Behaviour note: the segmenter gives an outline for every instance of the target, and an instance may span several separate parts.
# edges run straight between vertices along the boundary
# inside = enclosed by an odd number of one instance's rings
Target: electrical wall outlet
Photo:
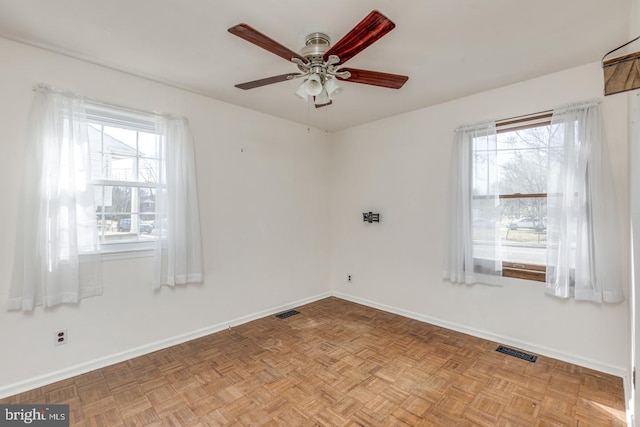
[[[54,341],[54,345],[59,345],[66,344],[68,340],[68,338],[67,329],[60,329],[55,332]]]
[[[352,281],[352,275],[348,275],[348,283],[351,283]]]

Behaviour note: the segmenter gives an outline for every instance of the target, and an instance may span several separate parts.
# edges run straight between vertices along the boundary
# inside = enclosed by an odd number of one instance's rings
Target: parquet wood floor
[[[70,404],[72,426],[464,426],[625,426],[623,386],[620,378],[544,357],[532,363],[496,352],[495,343],[335,298],[328,298],[297,308],[301,313],[283,320],[271,316],[199,339],[4,399],[0,403]]]

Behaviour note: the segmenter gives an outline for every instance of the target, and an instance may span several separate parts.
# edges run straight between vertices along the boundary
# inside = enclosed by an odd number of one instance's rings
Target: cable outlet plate
[[[68,339],[67,329],[66,328],[64,329],[60,329],[55,332],[54,341],[54,345],[59,346],[57,345],[62,345],[67,343]]]

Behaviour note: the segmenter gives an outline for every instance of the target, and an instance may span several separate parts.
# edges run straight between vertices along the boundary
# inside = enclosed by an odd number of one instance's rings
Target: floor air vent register
[[[498,352],[512,356],[533,363],[535,363],[537,359],[537,356],[530,354],[501,345],[499,345],[496,349]]]
[[[284,319],[290,317],[294,315],[299,314],[299,311],[293,310],[289,310],[291,311],[284,312],[276,315],[277,318]]]

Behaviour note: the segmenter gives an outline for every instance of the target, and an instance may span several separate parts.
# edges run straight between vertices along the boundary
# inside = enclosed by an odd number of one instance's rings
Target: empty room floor
[[[296,308],[300,313],[283,319],[270,316],[230,329],[1,400],[0,404],[70,404],[71,425],[78,426],[375,426],[625,426],[623,379],[568,363],[540,356],[534,363],[494,351],[499,344],[332,297]]]

